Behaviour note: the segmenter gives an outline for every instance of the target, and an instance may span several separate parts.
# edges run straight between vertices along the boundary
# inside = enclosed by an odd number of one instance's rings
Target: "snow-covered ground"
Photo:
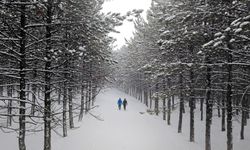
[[[81,123],[77,123],[78,128],[69,131],[68,137],[63,138],[53,133],[52,148],[54,150],[133,150],[200,150],[204,149],[205,127],[204,122],[199,121],[200,116],[197,109],[195,125],[196,142],[192,143],[188,142],[189,125],[188,108],[183,121],[183,133],[179,134],[177,132],[178,111],[177,111],[172,114],[172,125],[168,126],[161,118],[161,116],[156,116],[146,113],[147,108],[137,100],[129,96],[124,93],[114,89],[108,89],[103,91],[98,95],[96,103],[99,107],[95,108],[90,112],[98,118],[96,118],[90,115],[86,115]],[[220,132],[220,120],[216,117],[213,121],[212,134],[212,150],[226,150],[226,132]],[[234,124],[235,126],[234,135],[234,150],[249,150],[250,134],[250,128],[247,126],[246,133],[246,140],[243,141],[239,140],[239,125]],[[6,134],[0,133],[0,143],[1,149],[8,150],[17,150],[17,141],[16,134]],[[27,136],[27,150],[37,150],[42,149],[43,139],[42,133],[38,133]],[[126,97],[128,101],[128,107],[126,111],[122,110],[118,110],[116,103],[119,97],[124,98]]]

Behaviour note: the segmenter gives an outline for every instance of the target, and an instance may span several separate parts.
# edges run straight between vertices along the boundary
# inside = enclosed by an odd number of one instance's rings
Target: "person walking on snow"
[[[121,99],[122,98],[119,98],[117,103],[118,105],[119,111],[121,108],[121,106],[123,103]]]
[[[125,97],[123,101],[123,107],[125,111],[126,109],[126,107],[128,103]]]

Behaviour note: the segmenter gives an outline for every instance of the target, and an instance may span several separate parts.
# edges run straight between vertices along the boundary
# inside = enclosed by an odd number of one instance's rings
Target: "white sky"
[[[146,12],[146,10],[150,7],[151,1],[152,0],[108,0],[104,3],[103,7],[103,11],[106,12],[118,12],[122,14],[123,15],[127,13],[125,12],[135,9],[144,9],[143,16],[145,16]],[[121,33],[114,33],[110,34],[115,38],[117,39],[115,46],[116,44],[118,49],[119,48],[123,45],[125,44],[125,38],[128,39],[133,36],[132,35],[134,29],[133,22],[129,22],[125,21],[123,25],[117,28],[116,30],[117,30]]]

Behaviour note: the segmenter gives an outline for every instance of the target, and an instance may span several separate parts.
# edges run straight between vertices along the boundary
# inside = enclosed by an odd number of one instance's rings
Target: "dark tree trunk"
[[[63,137],[66,137],[67,135],[67,97],[68,99],[67,92],[67,81],[64,81],[63,84]],[[64,75],[66,80],[67,75],[66,72]]]
[[[7,125],[10,126],[12,125],[12,101],[10,98],[8,101],[8,114],[9,116],[7,118]],[[7,86],[7,95],[9,98],[13,97],[13,90],[12,86]]]
[[[172,97],[168,96],[168,102],[167,105],[168,109],[167,113],[168,111],[167,116],[167,124],[170,125],[171,125],[171,98]]]
[[[189,98],[190,102],[189,100],[190,104],[190,142],[194,142],[194,116],[195,102],[194,102],[195,100],[194,95],[195,97],[194,88],[194,74],[192,69],[191,67],[190,74],[190,79],[191,83],[190,88],[190,100]]]
[[[185,105],[184,100],[185,102],[184,97],[183,95],[183,101],[182,99],[183,103],[182,106],[183,104],[182,109],[183,109],[182,111],[183,115],[186,111],[185,110]]]
[[[79,117],[79,121],[81,121],[83,117],[84,109],[84,102],[85,104],[84,99],[84,84],[82,84],[81,89],[81,105]]]
[[[3,96],[3,86],[0,86],[0,96]]]
[[[96,88],[95,83],[93,83],[92,88],[92,106],[94,106],[95,102],[95,98],[97,93],[97,89]]]
[[[156,87],[156,92],[155,105],[155,109],[154,107],[156,115],[159,115],[159,93],[158,95],[159,89],[159,85],[157,80]]]
[[[169,92],[167,98],[168,99],[167,106],[167,124],[170,125],[171,123],[171,97]],[[168,78],[168,87],[170,92],[170,88],[171,88],[170,85],[170,81],[171,83],[170,78]]]
[[[202,97],[200,100],[200,107],[201,117],[201,121],[203,121],[203,116],[204,112],[203,109],[204,105],[203,107],[204,101],[204,99]]]
[[[25,5],[21,5],[21,21],[20,19],[21,24],[20,37],[21,37],[20,42],[20,59],[21,57],[20,66],[20,93],[19,97],[21,101],[20,100],[20,104],[19,115],[20,113],[19,120],[19,150],[26,150],[25,139],[25,135],[26,126],[25,121],[26,105],[25,100],[26,102],[26,96],[25,87],[26,83],[25,76],[25,71],[24,71],[26,67],[26,55],[25,57],[26,49],[26,33],[25,29],[26,21],[26,7]],[[20,1],[23,2],[25,2],[25,0]]]
[[[72,87],[69,87],[68,91],[69,95],[69,102],[68,100],[69,104],[68,102],[69,106],[69,125],[71,129],[74,128],[74,123],[73,119],[74,121],[73,112],[73,98]]]
[[[145,87],[144,92],[144,102],[147,107],[148,107],[148,91]]]
[[[87,113],[89,108],[88,109],[89,104],[88,106],[89,100],[89,83],[87,80],[86,85],[86,90],[85,101],[86,99],[85,106],[85,113]]]
[[[164,96],[162,103],[163,101],[163,120],[166,120],[166,96]]]
[[[172,110],[174,110],[175,100],[175,96],[173,94],[172,96]]]
[[[150,110],[152,107],[152,92],[151,88],[149,92],[150,104]]]
[[[53,0],[48,0],[47,3],[47,12],[46,19],[47,17],[46,24],[47,22],[46,31],[46,51],[45,58],[46,56],[45,71],[46,69],[45,76],[45,88],[44,107],[44,150],[51,150],[51,118],[52,120],[51,111],[51,75],[52,75],[50,71],[51,67],[51,54],[52,44],[51,39],[52,35],[51,33],[52,31],[51,26],[52,20],[52,16]]]
[[[207,83],[206,90],[206,125],[205,142],[205,150],[211,150],[211,127],[212,111],[212,107],[213,103],[212,105],[211,94],[211,71],[212,71],[209,65],[207,67],[206,79]],[[207,60],[207,64],[210,64],[210,61],[208,57]]]
[[[182,122],[183,114],[184,106],[183,91],[183,77],[181,73],[179,75],[179,87],[180,85],[179,90],[179,97],[180,101],[179,114],[178,129],[178,133],[181,133],[182,131]]]
[[[221,130],[224,131],[226,130],[225,123],[225,117],[226,115],[225,106],[226,108],[225,103],[225,98],[223,93],[222,98],[222,119],[221,117],[222,120],[221,121],[222,125],[221,123],[222,127],[221,125]]]
[[[232,84],[231,86],[232,82],[232,66],[231,64],[227,64],[227,71],[228,75],[227,80],[227,92],[226,97],[227,113],[227,150],[233,150],[233,143],[232,126],[232,118],[233,114],[232,109]],[[228,51],[228,55],[227,57],[228,61],[226,62],[231,63],[232,63],[233,59],[232,55],[230,51]],[[228,42],[228,45],[227,45],[229,49],[232,49],[230,44]]]
[[[244,138],[244,129],[246,117],[246,110],[245,112],[246,106],[246,100],[245,96],[242,100],[242,105],[241,103],[242,109],[241,123],[240,138],[242,141]]]
[[[89,85],[88,91],[89,89],[88,94],[89,92],[88,101],[88,107],[89,111],[91,107],[92,95],[92,81],[89,81],[88,87]]]
[[[218,104],[217,105],[218,116],[220,119],[221,115],[221,111],[220,113],[221,105],[221,101],[219,97],[217,101]]]
[[[166,120],[166,83],[164,78],[163,83],[163,90],[164,94],[162,102],[164,103],[162,103],[163,107],[163,120]]]

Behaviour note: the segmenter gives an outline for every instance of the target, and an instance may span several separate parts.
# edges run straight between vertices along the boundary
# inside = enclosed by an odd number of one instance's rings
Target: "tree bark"
[[[69,104],[68,102],[69,106],[69,124],[71,129],[74,128],[74,123],[73,108],[73,96],[72,87],[69,87],[68,92],[69,90]]]
[[[200,107],[201,117],[201,121],[203,121],[203,116],[204,114],[203,109],[204,105],[203,107],[204,103],[204,99],[202,97],[200,100]]]
[[[144,102],[147,107],[148,107],[148,91],[145,87],[144,89]]]
[[[152,92],[151,88],[149,92],[150,104],[150,110],[152,107]]]
[[[11,117],[12,113],[12,101],[10,98],[8,101],[8,114],[9,116],[7,118],[7,126],[11,126],[12,124],[12,115]],[[7,95],[9,98],[13,97],[13,90],[12,86],[7,86]]]
[[[207,66],[206,79],[207,83],[206,90],[206,125],[205,142],[205,150],[211,150],[211,126],[212,112],[212,108],[211,91],[211,71],[212,71],[209,65]],[[206,58],[207,64],[210,64],[210,62],[209,58]],[[208,55],[207,57],[209,57]]]
[[[217,103],[217,109],[219,119],[221,116],[221,110],[220,112],[221,106],[221,102],[220,98],[218,98]]]
[[[85,106],[85,115],[88,111],[88,107],[89,99],[89,92],[88,87],[89,89],[89,84],[87,80],[86,82],[86,90],[85,101],[86,99]]]
[[[25,75],[26,61],[26,54],[25,56],[26,50],[26,33],[25,29],[26,21],[26,7],[25,5],[21,5],[21,21],[20,19],[21,24],[20,37],[21,37],[20,42],[20,59],[21,57],[20,66],[20,93],[19,97],[21,101],[20,100],[20,104],[19,115],[20,113],[19,120],[19,150],[26,150],[25,139],[26,123],[25,125],[26,102],[25,104],[26,98],[25,86],[26,84]],[[25,0],[21,0],[21,2],[25,2]]]
[[[167,124],[170,125],[171,123],[171,95],[170,93],[171,89],[170,91],[171,85],[170,87],[171,81],[171,80],[168,76],[167,82],[168,80],[168,85],[167,85],[169,90],[167,91],[169,91],[167,97],[167,101],[168,99],[167,104]]]
[[[191,83],[190,88],[190,100],[189,98],[190,102],[189,100],[190,104],[190,142],[194,142],[194,133],[195,135],[194,130],[194,111],[195,107],[194,109],[195,102],[194,102],[195,100],[194,95],[195,97],[194,88],[194,74],[192,69],[191,67],[190,74],[190,79]]]
[[[174,110],[175,100],[175,96],[174,95],[170,96],[172,97],[172,110]]]
[[[52,16],[53,0],[48,0],[47,3],[47,8],[46,21],[47,25],[46,28],[46,51],[45,55],[46,59],[45,68],[45,88],[44,107],[44,150],[51,150],[51,122],[52,118],[51,113],[51,75],[52,75],[50,71],[51,67],[51,54],[52,44],[51,39],[52,35],[51,30]]]
[[[226,102],[227,108],[227,150],[233,150],[233,143],[232,126],[232,118],[233,114],[232,109],[232,84],[231,86],[232,80],[232,66],[231,64],[227,64],[227,71],[228,75],[227,80],[227,91],[226,100],[227,104]],[[233,60],[232,55],[230,51],[228,51],[228,63],[232,63]],[[228,48],[231,49],[232,49],[230,44],[228,44]]]
[[[64,81],[63,84],[63,137],[66,137],[67,135],[67,97],[68,99],[67,92],[67,81]],[[66,79],[67,74],[65,73],[64,77],[65,76]]]
[[[225,98],[223,93],[222,98],[222,119],[221,117],[222,121],[221,119],[222,126],[221,124],[221,130],[224,131],[226,130],[225,123],[225,118],[226,114],[225,107]]]
[[[89,89],[88,94],[89,94],[88,99],[88,107],[89,111],[91,107],[92,95],[92,81],[89,81],[88,87],[89,85],[88,91]]]
[[[242,105],[241,103],[242,109],[241,123],[240,138],[242,141],[244,138],[244,129],[246,117],[246,110],[245,112],[246,106],[246,100],[245,96],[242,100]]]
[[[154,108],[156,115],[159,115],[159,96],[158,94],[159,90],[159,86],[158,88],[159,84],[158,86],[158,81],[157,79],[156,88],[156,93],[155,104],[155,108]]]
[[[171,98],[172,97],[168,96],[168,101],[167,106],[168,110],[167,113],[168,111],[167,116],[167,124],[170,125],[171,125]]]
[[[179,87],[180,85],[179,90],[179,94],[180,98],[179,96],[180,101],[179,114],[178,129],[178,133],[181,133],[182,131],[182,124],[183,114],[184,106],[183,91],[183,77],[181,73],[179,75]]]
[[[81,89],[81,105],[79,117],[79,121],[81,121],[83,117],[84,109],[84,96],[85,98],[84,93],[84,85],[82,82]]]
[[[3,86],[0,86],[0,96],[3,96]]]

